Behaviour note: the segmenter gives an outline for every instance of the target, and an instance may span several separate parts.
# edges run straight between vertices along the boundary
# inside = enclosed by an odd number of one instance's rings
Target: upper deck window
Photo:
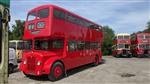
[[[118,39],[123,39],[123,36],[118,36]]]
[[[28,21],[30,21],[36,19],[36,12],[32,12],[28,14]]]
[[[77,25],[84,27],[90,28],[98,31],[102,29],[99,27],[99,26],[87,21],[72,14],[65,12],[64,12],[60,10],[54,9],[53,13],[54,17],[58,18],[56,19],[61,19],[66,21],[69,22],[70,22]]]
[[[54,16],[57,18],[61,19],[65,19],[65,12],[58,10],[54,9]]]
[[[125,40],[129,39],[129,36],[118,36],[118,39]]]
[[[142,36],[138,36],[138,38],[144,39],[144,35],[140,35]]]
[[[129,36],[124,36],[124,39],[129,39]]]
[[[37,14],[37,18],[39,19],[43,18],[47,18],[49,15],[49,8],[45,8],[40,10],[39,10]]]
[[[146,35],[145,37],[146,39],[149,38],[150,40],[150,36]]]

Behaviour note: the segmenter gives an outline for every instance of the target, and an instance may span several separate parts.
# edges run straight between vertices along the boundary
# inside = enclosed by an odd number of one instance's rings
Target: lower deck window
[[[77,49],[77,45],[76,41],[69,41],[69,45],[68,48],[69,46],[69,51],[75,51]]]
[[[35,43],[35,50],[48,50],[48,41],[46,40],[36,40]]]
[[[64,41],[62,40],[35,40],[34,46],[35,50],[44,50],[57,49],[62,49],[64,46]]]
[[[58,48],[59,49],[64,47],[64,41],[62,40],[53,40],[52,43],[52,48]]]
[[[70,52],[71,51],[80,50],[78,51],[83,50],[89,50],[96,49],[100,49],[100,43],[96,42],[90,42],[86,41],[88,42],[78,41],[74,41],[72,40],[68,42],[68,47]]]

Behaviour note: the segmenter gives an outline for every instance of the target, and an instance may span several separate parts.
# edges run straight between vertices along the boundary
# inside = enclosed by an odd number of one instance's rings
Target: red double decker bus
[[[146,57],[150,56],[150,33],[138,33],[133,35],[132,34],[131,41],[131,45],[132,43],[131,49],[133,56],[138,57]]]
[[[52,5],[44,5],[33,9],[28,13],[27,18],[25,25],[24,35],[23,39],[27,42],[24,45],[24,49],[23,54],[22,61],[20,65],[20,70],[27,76],[40,76],[45,74],[48,75],[49,80],[54,81],[62,78],[67,71],[76,67],[87,64],[92,63],[96,65],[100,62],[102,61],[102,54],[101,50],[102,38],[103,37],[102,32],[102,27],[88,20],[81,17],[62,8]]]
[[[131,45],[130,38],[130,34],[116,34],[114,39],[113,42],[113,47],[112,45],[113,51],[113,56],[118,57],[132,57],[130,50],[130,43]]]

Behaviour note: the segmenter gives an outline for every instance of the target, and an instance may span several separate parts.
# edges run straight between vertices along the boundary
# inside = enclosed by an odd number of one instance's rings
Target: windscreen
[[[124,44],[120,44],[119,43],[118,48],[124,48]]]
[[[37,11],[38,12],[33,11],[28,14],[28,20],[27,18],[28,21],[35,20],[37,16],[37,19],[47,18],[49,15],[49,8],[43,8],[45,9],[41,9]]]
[[[119,43],[118,48],[122,48],[127,49],[129,48],[129,44],[120,44]]]
[[[129,48],[129,44],[125,44],[125,48],[128,49]]]
[[[36,12],[30,12],[28,15],[28,21],[35,20],[36,18]]]

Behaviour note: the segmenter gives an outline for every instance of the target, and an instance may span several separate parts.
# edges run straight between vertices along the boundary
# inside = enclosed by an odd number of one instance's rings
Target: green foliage
[[[149,33],[150,33],[150,21],[148,23],[147,21],[147,26],[146,27],[148,28],[143,31]]]
[[[147,21],[147,25],[145,30],[132,33],[131,36],[133,36],[135,34],[145,32],[150,33],[150,20],[148,23]]]
[[[113,44],[113,38],[115,35],[113,30],[108,26],[103,26],[103,36],[104,36],[103,40],[102,49],[103,55],[111,55],[112,53],[112,49],[111,48]]]
[[[21,40],[23,36],[24,30],[25,25],[24,27],[25,23],[25,21],[17,20],[16,20],[14,25],[12,27],[12,31],[9,30],[9,40]]]

